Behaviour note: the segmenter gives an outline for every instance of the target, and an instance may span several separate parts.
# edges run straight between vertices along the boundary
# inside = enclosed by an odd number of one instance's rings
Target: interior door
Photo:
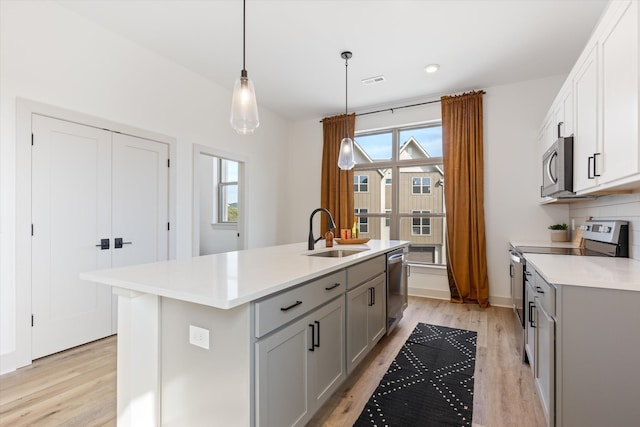
[[[34,141],[32,148],[32,304],[33,321],[32,336],[32,359],[37,358],[110,335],[112,330],[111,319],[111,289],[107,286],[79,280],[79,272],[107,268],[111,266],[110,249],[101,249],[100,240],[110,238],[111,216],[110,202],[111,186],[111,132],[34,114],[32,122]]]
[[[112,267],[117,267],[159,261],[168,259],[168,145],[158,142],[123,134],[113,133],[112,198],[112,235],[113,239],[112,260]],[[117,297],[113,295],[113,334],[117,329]]]
[[[32,335],[32,359],[37,358],[113,334],[117,327],[117,299],[111,296],[111,287],[79,280],[79,272],[168,259],[168,148],[166,144],[56,119],[33,115],[34,144],[32,148],[32,219],[34,226],[32,242],[32,309],[34,316]],[[101,248],[102,239],[108,244]]]

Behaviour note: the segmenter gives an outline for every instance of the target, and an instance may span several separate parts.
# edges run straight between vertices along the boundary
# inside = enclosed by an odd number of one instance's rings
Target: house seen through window
[[[221,158],[218,158],[218,164],[217,193],[218,223],[237,223],[238,219],[238,162]]]
[[[442,125],[438,122],[414,126],[398,127],[368,132],[362,131],[356,133],[354,143],[356,165],[354,169],[354,206],[361,233],[372,239],[396,239],[410,241],[408,260],[413,263],[444,265],[446,260],[444,193],[444,181],[442,157]]]

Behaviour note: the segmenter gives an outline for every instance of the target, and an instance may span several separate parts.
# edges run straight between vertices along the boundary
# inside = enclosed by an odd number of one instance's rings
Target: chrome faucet
[[[337,228],[333,218],[331,214],[327,209],[323,208],[317,208],[311,213],[309,221],[310,226],[309,227],[308,246],[308,250],[314,250],[315,244],[318,241],[323,237],[321,236],[316,239],[314,239],[312,227],[313,223],[312,223],[314,215],[318,212],[322,211],[326,213],[328,217],[327,222],[329,230]]]

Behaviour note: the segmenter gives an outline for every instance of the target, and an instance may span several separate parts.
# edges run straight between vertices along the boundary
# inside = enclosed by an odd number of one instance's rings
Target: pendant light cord
[[[243,70],[246,70],[245,58],[246,54],[245,55],[246,49],[246,0],[243,0]]]
[[[349,138],[348,129],[348,57],[345,57],[345,138]]]

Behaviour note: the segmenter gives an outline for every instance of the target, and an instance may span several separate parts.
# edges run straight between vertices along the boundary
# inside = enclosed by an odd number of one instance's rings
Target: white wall
[[[247,160],[247,247],[260,247],[277,243],[278,202],[283,180],[283,148],[287,133],[287,122],[268,110],[260,109],[261,127],[250,137],[239,136],[231,129],[228,121],[231,96],[230,92],[179,66],[107,30],[53,2],[45,1],[0,1],[0,256],[0,372],[11,370],[12,358],[16,348],[16,289],[29,283],[15,283],[15,206],[16,148],[16,98],[21,97],[174,137],[177,141],[177,156],[171,161],[177,175],[176,216],[172,220],[177,240],[176,254],[178,258],[192,255],[192,145],[196,143],[216,147],[226,152],[237,153]]]
[[[510,240],[536,240],[547,239],[547,225],[568,220],[568,207],[564,205],[543,206],[539,204],[539,172],[540,150],[537,145],[537,135],[544,116],[566,76],[554,77],[515,84],[487,88],[483,99],[484,115],[485,197],[485,217],[487,241],[487,255],[491,304],[508,305],[510,299],[509,272],[507,252]],[[319,205],[320,173],[320,161],[322,154],[322,125],[316,120],[294,123],[290,129],[288,170],[288,190],[282,194],[292,195],[280,202],[288,207],[283,213],[289,226],[282,233],[287,242],[302,241],[308,228],[308,214]],[[366,116],[356,117],[356,130],[360,131],[441,119],[440,103]],[[409,285],[413,294],[442,297],[444,286],[442,271],[433,271],[430,275],[427,269],[419,268],[410,279]]]

